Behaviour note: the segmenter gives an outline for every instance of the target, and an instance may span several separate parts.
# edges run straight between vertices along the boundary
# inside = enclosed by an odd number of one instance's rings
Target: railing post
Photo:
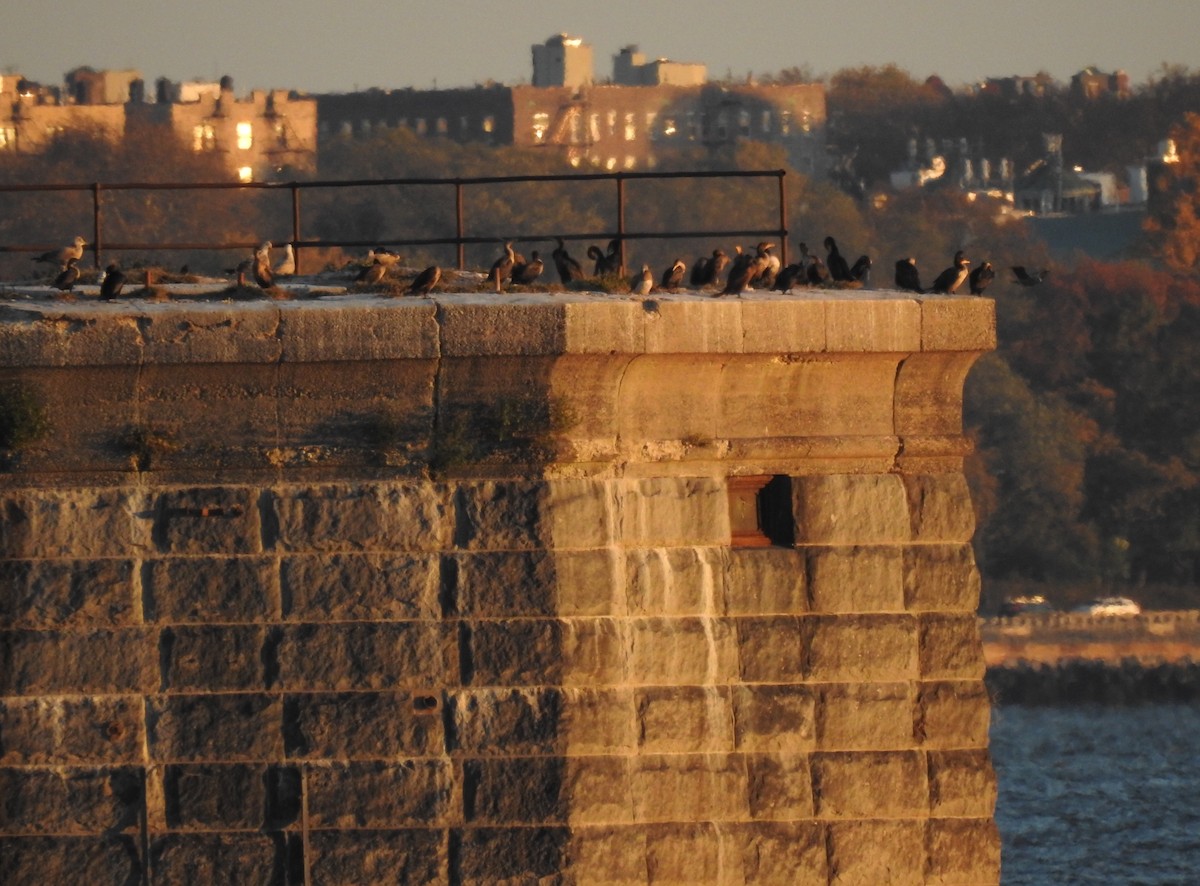
[[[300,208],[300,196],[298,183],[294,181],[290,183],[292,199],[292,240],[294,256],[294,269],[293,273],[299,275],[301,271],[300,241],[301,237]]]
[[[465,245],[463,241],[465,233],[463,191],[463,184],[461,180],[455,179],[456,224],[457,250],[457,269],[461,271],[465,269]]]
[[[619,172],[616,174],[617,194],[617,228],[618,240],[619,272],[622,277],[626,275],[625,252],[625,242],[624,238],[625,230],[625,179],[623,173]]]
[[[778,175],[779,215],[781,243],[780,259],[781,267],[788,267],[788,227],[786,183],[786,170],[780,169]]]
[[[92,184],[93,208],[93,242],[94,262],[97,269],[101,268],[101,238],[102,234],[101,223],[100,200],[100,183],[97,182]]]

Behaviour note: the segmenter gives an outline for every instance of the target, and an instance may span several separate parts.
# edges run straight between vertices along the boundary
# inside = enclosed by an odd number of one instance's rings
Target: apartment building
[[[168,129],[195,150],[221,153],[231,174],[244,181],[284,178],[296,172],[308,172],[316,169],[317,102],[280,90],[251,92],[249,96],[236,97],[229,77],[215,83],[174,83],[160,78],[153,97],[147,96],[139,71],[106,71],[78,68],[66,74],[63,86],[42,86],[17,75],[0,76],[0,149],[37,154],[58,134],[70,129],[91,128],[117,141],[133,125],[157,125]]]
[[[382,129],[402,127],[424,137],[559,151],[573,167],[613,171],[654,169],[667,149],[697,147],[717,151],[745,139],[783,145],[794,168],[809,175],[825,173],[825,93],[822,84],[772,85],[709,82],[704,65],[646,58],[635,45],[622,48],[613,58],[613,77],[598,83],[590,70],[591,48],[579,38],[559,34],[532,48],[534,75],[531,85],[502,86],[494,83],[469,89],[372,91],[317,96],[320,139],[342,136],[364,137]]]

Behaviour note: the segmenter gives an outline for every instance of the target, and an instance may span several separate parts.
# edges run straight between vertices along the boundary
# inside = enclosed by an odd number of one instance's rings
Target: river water
[[[995,707],[992,712],[991,749],[1000,787],[996,815],[1002,839],[1002,886],[1081,884],[1200,884],[1200,706],[1174,705],[1110,707]]]

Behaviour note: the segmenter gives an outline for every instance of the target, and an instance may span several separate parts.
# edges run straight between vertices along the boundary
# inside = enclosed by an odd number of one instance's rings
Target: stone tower
[[[973,514],[962,470],[961,387],[972,362],[995,344],[991,301],[850,292],[719,300],[683,295],[644,300],[585,294],[386,301],[371,298],[229,305],[7,305],[0,321],[0,379],[7,397],[35,402],[54,429],[8,463],[0,527],[0,866],[10,883],[995,883],[1000,875],[972,539]]]

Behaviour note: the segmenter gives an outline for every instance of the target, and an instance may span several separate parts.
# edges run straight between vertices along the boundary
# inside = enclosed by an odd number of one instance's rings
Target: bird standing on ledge
[[[65,269],[71,261],[78,261],[82,259],[86,240],[81,236],[76,236],[72,245],[45,252],[33,258],[33,262],[40,262],[58,264],[61,269]]]
[[[441,270],[439,266],[435,265],[429,267],[424,270],[415,278],[407,291],[408,294],[419,295],[423,295],[427,294],[440,282],[441,276]]]
[[[930,291],[937,294],[954,294],[957,290],[968,277],[968,270],[970,263],[961,250],[955,253],[952,266],[943,271],[935,280]]]
[[[565,285],[576,280],[581,280],[585,276],[582,267],[578,261],[569,255],[565,247],[565,243],[563,237],[557,237],[557,246],[552,253],[552,257],[560,277],[561,282]]]
[[[115,261],[107,266],[100,288],[99,296],[101,300],[108,301],[120,296],[125,282],[125,276]]]
[[[968,279],[970,293],[976,295],[981,295],[994,278],[995,274],[992,266],[989,261],[984,261],[981,265],[970,272]]]
[[[643,264],[641,272],[633,277],[630,283],[631,292],[635,294],[644,296],[649,294],[653,288],[654,284],[654,276],[652,271],[648,265]]]
[[[915,258],[909,258],[898,260],[895,264],[895,284],[899,289],[924,294],[925,290],[921,284]]]
[[[505,242],[504,247],[504,254],[493,263],[489,272],[488,280],[495,284],[496,292],[501,293],[503,284],[511,277],[516,263],[516,256],[511,242]]]

